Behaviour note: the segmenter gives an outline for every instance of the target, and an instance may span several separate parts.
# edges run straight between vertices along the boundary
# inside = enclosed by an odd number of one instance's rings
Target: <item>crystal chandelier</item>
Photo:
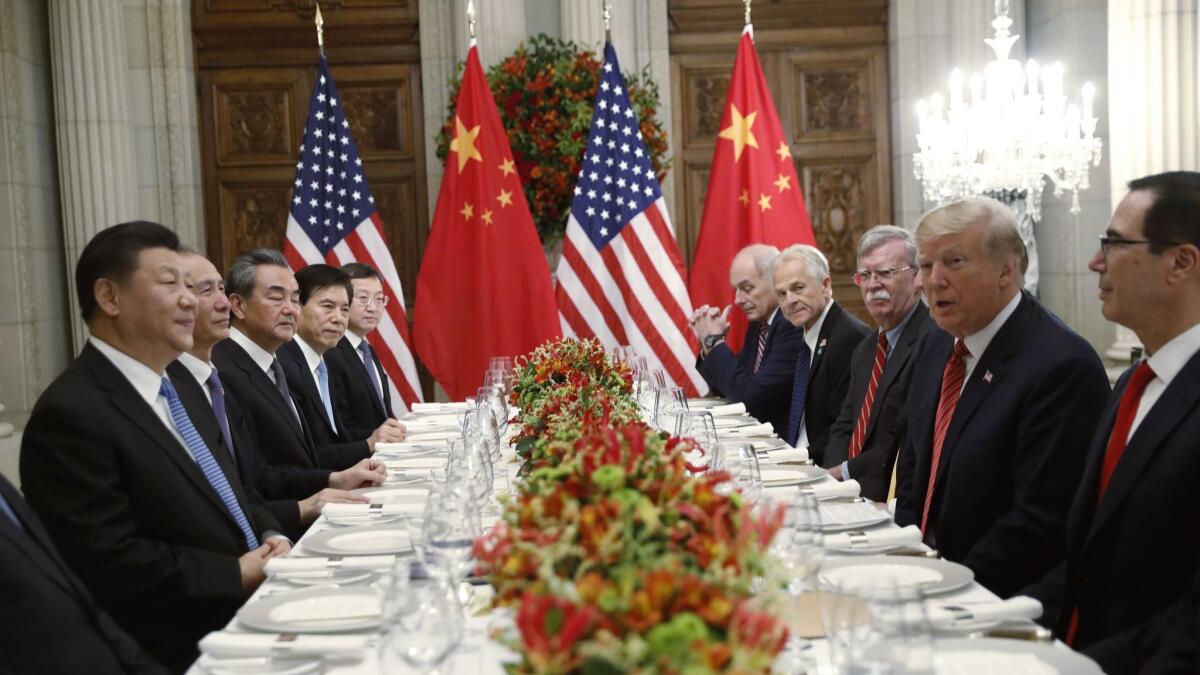
[[[1093,113],[1094,87],[1090,82],[1082,85],[1082,105],[1068,104],[1063,92],[1063,66],[1059,62],[1041,68],[1031,59],[1024,66],[1008,56],[1019,35],[1010,34],[1009,0],[995,0],[994,37],[985,41],[995,53],[995,59],[986,65],[982,77],[976,72],[966,81],[957,67],[950,75],[949,107],[939,92],[917,103],[919,152],[914,156],[915,176],[922,182],[925,201],[936,205],[978,194],[1024,198],[1028,215],[1035,221],[1040,221],[1044,176],[1051,180],[1056,198],[1066,190],[1072,191],[1072,213],[1079,213],[1078,192],[1089,188],[1089,165],[1098,166],[1101,156],[1101,140],[1093,136],[1098,122]],[[964,90],[969,88],[969,101]]]

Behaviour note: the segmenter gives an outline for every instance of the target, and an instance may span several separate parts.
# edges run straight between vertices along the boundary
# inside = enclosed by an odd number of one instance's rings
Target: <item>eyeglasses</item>
[[[867,270],[859,270],[853,276],[854,283],[860,287],[869,284],[873,278],[878,280],[882,283],[888,283],[900,273],[914,268],[911,264],[900,268],[882,269],[873,271]]]
[[[1102,255],[1106,258],[1111,246],[1120,246],[1142,244],[1156,245],[1165,247],[1181,245],[1177,242],[1167,242],[1145,239],[1129,239],[1117,236],[1104,235],[1100,235],[1099,238]]]
[[[382,308],[388,304],[389,297],[385,295],[381,294],[373,297],[366,295],[356,295],[353,300],[356,305],[366,307],[374,304]]]

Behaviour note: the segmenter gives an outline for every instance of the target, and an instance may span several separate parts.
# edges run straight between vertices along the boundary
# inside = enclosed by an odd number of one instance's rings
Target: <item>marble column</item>
[[[122,3],[105,0],[51,0],[49,7],[50,41],[54,84],[55,126],[58,153],[65,252],[68,269],[72,269],[88,240],[102,228],[137,217],[137,184],[128,101],[127,71]],[[74,284],[68,281],[75,348],[81,347],[88,333],[79,316]]]
[[[659,89],[660,101],[657,111],[658,118],[669,131],[671,125],[672,115],[670,54],[669,47],[669,25],[666,0],[613,0],[611,30],[612,41],[623,70],[627,72],[647,72]],[[603,21],[603,2],[599,0],[563,0],[561,7],[561,28],[562,38],[594,50],[599,54],[605,41]],[[667,179],[662,186],[664,196],[670,215],[674,216],[674,180]],[[668,155],[673,154],[673,139],[668,133]]]
[[[1109,0],[1107,8],[1109,61],[1108,84],[1109,91],[1111,200],[1115,206],[1124,195],[1128,181],[1146,175],[1172,170],[1200,170],[1200,98],[1198,94],[1200,19],[1196,0]],[[1116,339],[1106,354],[1115,364],[1114,371],[1118,373],[1129,363],[1131,348],[1141,345],[1130,329],[1117,325]]]

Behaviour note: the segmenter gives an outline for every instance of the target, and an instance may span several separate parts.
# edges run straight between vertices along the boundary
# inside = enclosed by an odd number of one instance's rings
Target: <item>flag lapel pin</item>
[[[988,383],[991,383],[993,376],[992,372],[989,370],[990,371],[986,371],[983,377],[983,380]]]

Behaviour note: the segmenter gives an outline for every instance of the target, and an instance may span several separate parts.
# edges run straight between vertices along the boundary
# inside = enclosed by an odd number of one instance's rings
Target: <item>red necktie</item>
[[[1125,448],[1138,408],[1146,387],[1156,376],[1147,361],[1143,360],[1134,370],[1121,397],[1116,416],[1103,459],[1095,504],[1099,505]],[[1077,606],[1073,611],[1067,633],[1066,642],[1069,646],[1074,642],[1078,626],[1079,615]]]
[[[931,465],[921,521],[922,534],[927,534],[927,527],[943,443],[959,399],[965,377],[965,358],[969,353],[962,339],[956,339],[952,354],[944,366],[940,398],[936,414]]]
[[[764,322],[760,328],[757,346],[757,355],[753,371],[756,373],[759,371],[765,351],[767,336],[769,329],[769,322]]]
[[[860,454],[865,440],[866,431],[872,414],[875,395],[886,363],[888,352],[888,345],[886,334],[881,331],[879,337],[872,371],[866,394],[861,407],[859,416],[852,435],[848,450],[848,459],[854,459]]]

